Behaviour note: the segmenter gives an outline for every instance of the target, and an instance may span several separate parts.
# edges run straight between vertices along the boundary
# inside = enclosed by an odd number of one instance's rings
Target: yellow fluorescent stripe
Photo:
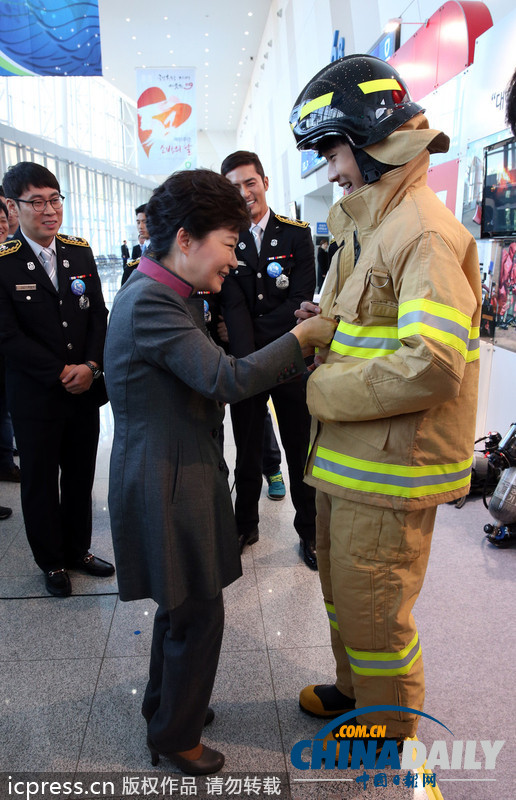
[[[469,338],[471,339],[475,339],[479,337],[480,335],[480,328],[478,327],[472,327],[469,334]]]
[[[323,107],[328,106],[331,102],[334,93],[331,92],[313,99],[305,104],[301,110],[299,117],[300,121],[311,112]]]
[[[435,475],[454,473],[465,469],[471,466],[473,461],[473,456],[458,463],[439,465],[412,466],[404,465],[396,465],[371,461],[363,459],[359,459],[352,456],[342,454],[320,446],[317,449],[317,456],[340,464],[367,471],[373,471],[377,473],[393,474],[398,476],[421,477]]]
[[[393,676],[407,674],[411,669],[414,663],[421,655],[421,647],[419,647],[413,659],[406,665],[402,667],[387,669],[362,668],[350,663],[351,669],[357,674],[373,676]]]
[[[369,338],[367,337],[398,340],[398,330],[397,326],[360,326],[340,321],[337,328],[337,332],[342,332],[347,334],[354,338]]]
[[[401,327],[398,332],[400,340],[413,335],[422,335],[447,345],[458,351],[465,359],[467,354],[467,345],[458,337],[448,332],[441,331],[424,323],[415,322],[405,326]]]
[[[398,81],[393,78],[389,79],[381,79],[371,80],[357,84],[364,94],[369,94],[375,92],[391,90],[403,90]]]
[[[409,498],[415,498],[435,495],[467,486],[470,482],[470,475],[464,478],[454,481],[437,485],[413,487],[402,487],[398,485],[389,485],[345,477],[340,476],[316,466],[314,466],[312,472],[312,476],[330,483],[363,492],[367,492]]]
[[[480,349],[478,348],[474,350],[469,352],[468,353],[466,357],[466,363],[470,363],[479,359],[480,357]]]
[[[380,350],[372,348],[367,348],[361,347],[359,348],[341,344],[333,339],[330,349],[333,351],[343,355],[351,356],[363,359],[371,359],[377,357],[381,357],[395,353],[398,348],[394,349],[385,349]]]
[[[398,315],[399,318],[408,313],[415,311],[426,311],[432,315],[437,316],[456,322],[463,327],[469,330],[471,325],[471,318],[467,315],[455,308],[429,300],[414,299],[400,304]]]
[[[401,651],[393,653],[361,651],[355,650],[347,646],[345,648],[348,654],[358,659],[369,660],[387,661],[392,660],[402,660],[406,657],[416,644],[418,639],[418,634],[417,631],[411,642],[404,648]]]

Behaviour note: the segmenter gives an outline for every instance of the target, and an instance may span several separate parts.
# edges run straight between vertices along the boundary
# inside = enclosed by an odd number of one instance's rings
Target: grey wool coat
[[[111,312],[104,357],[106,383],[116,425],[110,465],[109,506],[120,596],[123,601],[149,597],[171,610],[192,596],[212,598],[241,575],[239,548],[228,482],[228,470],[219,447],[218,432],[224,416],[224,404],[239,401],[304,371],[304,363],[297,339],[289,332],[265,348],[240,360],[227,355],[206,334],[201,298],[188,298],[192,287],[148,257],[118,293]]]

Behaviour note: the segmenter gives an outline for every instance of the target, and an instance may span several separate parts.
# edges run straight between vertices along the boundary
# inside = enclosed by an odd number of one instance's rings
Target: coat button
[[[62,324],[62,326],[66,328],[67,326],[68,328],[68,323],[65,321],[63,321]]]
[[[72,343],[68,343],[67,345],[67,349],[71,350],[73,349],[73,345]]]
[[[31,296],[29,295],[27,295],[26,298],[26,300],[30,301],[31,300]]]
[[[259,278],[259,280],[262,276],[261,272],[258,272],[257,274],[257,278]]]
[[[258,298],[259,300],[263,300],[263,294],[259,293],[261,294],[258,294]]]

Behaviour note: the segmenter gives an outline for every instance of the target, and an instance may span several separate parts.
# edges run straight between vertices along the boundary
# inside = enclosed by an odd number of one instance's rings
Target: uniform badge
[[[28,262],[27,265],[28,269],[31,270],[35,270],[35,266],[34,262]]]
[[[62,263],[64,268],[69,268],[70,265],[68,260],[65,259],[64,258]]]
[[[278,278],[282,274],[283,270],[281,266],[278,262],[271,262],[267,267],[267,273],[270,277],[274,278]]]
[[[278,242],[277,239],[272,239],[270,243],[272,247],[273,247],[277,246]]]
[[[246,248],[246,244],[245,243],[241,241],[238,246],[239,246],[240,249],[243,250]]]
[[[83,296],[86,290],[86,286],[83,280],[79,279],[74,279],[71,284],[71,290],[74,295],[79,296]]]
[[[89,308],[90,304],[90,299],[84,294],[80,296],[79,301],[79,307],[84,310]]]
[[[286,275],[282,274],[276,278],[276,286],[280,289],[286,289],[289,285],[289,279]]]

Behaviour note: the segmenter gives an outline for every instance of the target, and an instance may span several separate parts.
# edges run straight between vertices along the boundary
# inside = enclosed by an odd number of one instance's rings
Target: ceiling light
[[[142,51],[137,51],[137,55],[142,55]]]
[[[130,23],[129,22],[131,21],[130,18],[126,18],[126,22]]]
[[[166,22],[168,20],[168,16],[165,16],[164,19]]]
[[[171,36],[172,35],[168,34],[167,33],[166,38],[171,38]]]
[[[205,33],[204,36],[207,37],[209,36],[209,33]]]
[[[245,31],[244,34],[244,35],[248,36],[249,35],[249,31]]]
[[[136,40],[136,36],[133,35],[131,38],[133,39],[131,40]]]
[[[249,17],[253,16],[253,12],[249,11],[251,12],[248,12],[248,15]]]
[[[204,66],[209,66],[209,62],[204,62]]]
[[[205,51],[206,53],[210,52],[209,48],[205,48]]]

